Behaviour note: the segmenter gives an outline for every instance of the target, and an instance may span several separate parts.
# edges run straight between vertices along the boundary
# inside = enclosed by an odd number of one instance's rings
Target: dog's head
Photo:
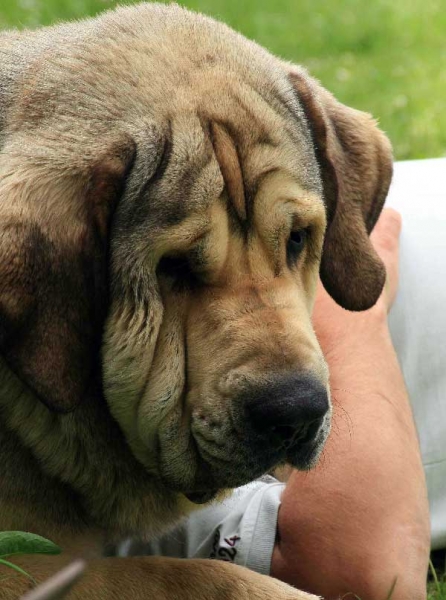
[[[368,115],[343,106],[302,70],[282,63],[225,29],[217,44],[211,38],[217,24],[204,20],[203,44],[188,49],[184,30],[174,37],[182,72],[158,73],[157,59],[147,53],[140,68],[131,39],[118,50],[110,42],[101,55],[81,53],[37,73],[29,71],[11,114],[0,161],[0,348],[8,364],[52,411],[69,412],[97,385],[98,375],[109,406],[137,459],[168,487],[203,503],[220,488],[238,486],[286,462],[302,470],[314,466],[329,431],[330,407],[327,368],[310,321],[319,274],[332,298],[349,310],[364,310],[377,301],[386,274],[367,237],[383,205],[391,175],[390,144]],[[230,54],[238,59],[220,58],[223,38]],[[106,62],[113,55],[113,68]]]

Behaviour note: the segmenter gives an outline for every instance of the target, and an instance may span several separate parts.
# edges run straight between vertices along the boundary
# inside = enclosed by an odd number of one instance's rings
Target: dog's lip
[[[217,495],[219,490],[208,490],[204,491],[199,491],[185,492],[184,494],[187,499],[195,504],[204,504],[214,499]]]
[[[306,447],[311,446],[314,442],[322,425],[323,419],[319,419],[309,424],[304,434],[301,438],[297,438],[296,442],[291,444],[290,449],[297,447]]]
[[[300,470],[311,468],[310,466],[313,462],[314,456],[319,454],[320,450],[320,433],[321,423],[320,422],[311,425],[302,439],[298,441],[288,448],[286,453],[287,459],[287,463]]]

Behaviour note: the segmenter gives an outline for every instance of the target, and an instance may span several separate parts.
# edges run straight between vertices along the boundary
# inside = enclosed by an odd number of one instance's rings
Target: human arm
[[[330,599],[352,592],[363,600],[385,600],[396,577],[397,581],[392,600],[425,599],[425,580],[429,551],[430,535],[427,494],[416,431],[404,382],[388,329],[387,314],[396,294],[398,275],[398,243],[401,221],[396,211],[384,211],[372,235],[374,245],[386,265],[388,280],[384,291],[374,308],[362,313],[350,313],[337,306],[324,291],[320,288],[313,316],[314,326],[331,371],[331,387],[334,412],[332,431],[318,467],[307,473],[293,471],[286,486],[278,516],[278,539],[273,552],[271,575]]]

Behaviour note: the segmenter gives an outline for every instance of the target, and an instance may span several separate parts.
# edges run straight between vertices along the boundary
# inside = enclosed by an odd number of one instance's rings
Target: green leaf
[[[29,532],[15,531],[8,531],[6,532],[0,532],[0,558],[17,554],[58,554],[62,551],[58,546],[49,540],[41,536]]]
[[[9,562],[2,559],[0,559],[0,564],[2,564],[14,570],[30,579],[35,585],[37,583],[35,579],[28,573],[15,564]]]

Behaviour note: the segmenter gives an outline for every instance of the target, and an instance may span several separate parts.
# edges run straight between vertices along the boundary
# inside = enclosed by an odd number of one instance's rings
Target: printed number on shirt
[[[236,545],[242,539],[238,536],[234,535],[228,538],[227,537],[221,540],[221,536],[220,527],[216,531],[214,537],[212,551],[209,558],[213,559],[217,559],[229,562],[234,562],[235,558],[237,554],[237,550]]]

